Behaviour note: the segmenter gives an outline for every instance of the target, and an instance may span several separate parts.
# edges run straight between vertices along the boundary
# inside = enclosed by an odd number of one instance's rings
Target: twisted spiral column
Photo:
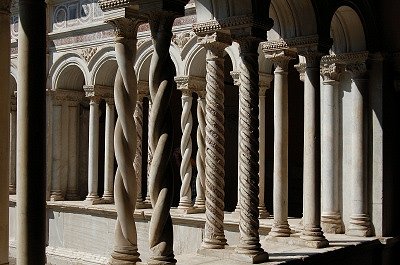
[[[143,201],[142,188],[142,149],[143,127],[143,99],[144,95],[143,94],[139,94],[137,99],[136,106],[134,114],[134,118],[136,127],[137,139],[136,153],[134,161],[134,165],[136,173],[137,181],[137,186],[138,190],[137,195],[137,203],[142,203]]]
[[[241,186],[239,204],[241,210],[240,215],[239,227],[240,233],[240,241],[236,249],[236,253],[247,254],[256,254],[264,252],[259,242],[259,219],[258,221],[259,212],[258,208],[259,204],[259,175],[259,121],[258,119],[259,109],[258,105],[259,101],[259,85],[258,62],[258,55],[257,51],[259,42],[257,38],[248,37],[248,38],[239,39],[241,61],[239,66],[240,68],[240,76],[239,99],[240,103],[239,116],[239,120],[241,128],[240,135],[241,138],[239,151],[240,165],[240,174],[239,178]]]
[[[151,128],[149,122],[147,130],[148,129],[147,133],[148,137],[148,147],[147,152],[148,150],[147,157],[147,185],[145,202],[151,206],[150,189],[150,174],[151,164],[153,157],[152,151],[150,146],[150,142]],[[148,121],[150,121],[150,118],[152,106],[151,98],[149,98],[148,105]]]
[[[194,207],[205,210],[205,177],[206,179],[205,170],[205,154],[206,150],[205,137],[206,132],[205,127],[206,129],[205,110],[205,91],[201,91],[203,92],[198,92],[197,113],[198,126],[197,131],[197,140],[198,150],[196,156],[197,177],[196,180],[196,193],[197,193],[195,202]]]
[[[153,156],[150,172],[150,194],[153,210],[153,214],[150,221],[149,234],[149,243],[152,254],[148,264],[175,264],[173,249],[173,233],[172,220],[169,212],[173,197],[173,178],[171,160],[171,155],[173,143],[173,137],[172,117],[170,107],[170,98],[174,87],[173,80],[173,72],[174,66],[171,58],[169,54],[169,49],[172,36],[172,25],[175,17],[171,14],[167,13],[154,12],[149,15],[149,21],[154,48],[149,71],[149,89],[153,105],[150,116],[149,125],[151,129],[149,137],[150,146]]]
[[[137,246],[137,239],[136,228],[133,214],[136,204],[137,195],[136,174],[134,166],[134,161],[136,150],[136,128],[134,119],[134,115],[137,93],[137,88],[136,75],[133,66],[136,50],[136,36],[137,28],[141,21],[133,18],[123,18],[109,21],[115,28],[115,47],[118,69],[115,80],[114,89],[114,94],[115,104],[118,115],[115,129],[114,140],[115,153],[118,166],[115,177],[114,190],[114,196],[117,215],[117,219],[115,231],[115,240],[114,249],[110,259],[110,264],[135,264],[140,261]]]
[[[202,246],[206,248],[216,249],[225,247],[226,243],[223,224],[224,216],[224,182],[225,172],[224,167],[225,163],[224,112],[224,65],[223,52],[226,45],[220,42],[209,42],[204,44],[206,51],[206,117],[206,136],[205,140],[206,144],[206,154],[205,159],[206,165],[205,170],[206,178],[205,182],[206,192],[206,214],[205,233]]]
[[[182,132],[181,145],[180,147],[182,156],[182,161],[180,167],[180,174],[182,182],[180,193],[180,200],[178,208],[185,209],[191,207],[191,190],[192,168],[191,162],[192,150],[192,142],[191,135],[193,124],[193,119],[191,111],[193,98],[190,90],[182,90],[182,104],[181,127]]]

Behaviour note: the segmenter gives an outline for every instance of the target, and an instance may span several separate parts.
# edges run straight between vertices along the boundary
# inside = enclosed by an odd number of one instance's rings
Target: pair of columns
[[[202,79],[191,76],[182,76],[174,78],[178,86],[178,89],[182,91],[182,104],[181,127],[182,132],[181,145],[182,163],[181,161],[180,172],[182,183],[180,191],[180,200],[178,208],[183,210],[188,213],[193,212],[200,212],[205,211],[205,145],[204,141],[205,133],[205,114],[204,110],[205,104],[205,83]],[[196,194],[197,194],[194,205],[192,203],[191,185],[192,175],[192,144],[191,133],[193,128],[192,105],[193,98],[191,93],[197,93],[198,97],[197,108],[197,118],[198,122],[197,133],[197,140],[198,148],[196,156],[196,166],[197,170],[196,185]]]
[[[78,159],[79,127],[79,104],[83,98],[83,94],[79,92],[62,90],[51,91],[53,99],[51,108],[52,118],[52,144],[51,183],[50,200],[56,201],[65,199],[61,187],[61,183],[62,179],[67,179],[67,184],[66,199],[71,200],[79,200],[78,189]],[[98,181],[99,115],[99,105],[101,98],[94,94],[94,86],[86,86],[85,90],[90,100],[89,129],[88,171],[88,194],[86,200],[93,201],[99,198],[97,193]],[[113,195],[114,154],[113,145],[114,123],[114,105],[112,97],[106,97],[105,155],[105,167],[104,190],[103,199],[106,201],[113,201]]]
[[[260,142],[259,151],[259,214],[260,219],[266,218],[270,215],[265,206],[265,138],[266,134],[265,113],[265,104],[266,90],[270,89],[270,84],[273,78],[272,75],[260,72],[259,75],[259,134],[259,144]],[[231,75],[234,80],[234,84],[240,87],[239,72],[233,72],[232,70]],[[238,186],[237,205],[235,211],[238,212],[240,211],[239,199],[240,197],[240,182],[238,178]],[[239,151],[238,154],[238,177],[240,176],[240,166]],[[238,134],[238,147],[240,142],[240,134]]]

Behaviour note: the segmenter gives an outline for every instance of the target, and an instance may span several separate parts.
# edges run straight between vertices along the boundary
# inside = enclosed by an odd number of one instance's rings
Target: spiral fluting
[[[149,243],[152,254],[148,264],[175,264],[173,249],[173,233],[172,220],[169,212],[173,197],[173,178],[171,162],[170,158],[173,144],[173,134],[172,119],[170,107],[170,100],[173,87],[174,66],[171,58],[169,54],[169,48],[172,35],[172,24],[175,17],[165,14],[152,14],[149,19],[154,48],[150,66],[149,85],[150,93],[152,101],[152,108],[150,116],[149,125],[152,129],[149,136],[150,147],[153,154],[150,172],[150,194],[153,211],[150,223],[149,232]]]
[[[258,114],[259,89],[258,84],[259,80],[258,71],[258,57],[257,53],[241,53],[242,60],[240,64],[240,104],[239,117],[241,129],[240,133],[241,139],[239,152],[240,160],[240,199],[239,203],[240,207],[240,222],[239,226],[240,234],[240,243],[236,251],[242,253],[257,253],[261,251],[258,229],[259,229],[258,210],[259,200],[258,196],[259,190],[258,184],[259,180],[258,171],[259,173],[259,167],[258,163],[259,159],[259,145]]]
[[[182,159],[180,167],[180,174],[182,182],[180,193],[180,197],[179,208],[187,208],[191,207],[191,190],[192,168],[191,162],[192,148],[192,142],[191,135],[193,124],[193,119],[191,111],[192,105],[192,96],[190,95],[190,91],[183,91],[182,100],[182,105],[181,126],[182,134],[180,150],[182,155]]]
[[[197,177],[196,180],[196,194],[197,192],[195,203],[194,205],[196,208],[205,209],[205,133],[206,135],[205,129],[206,125],[205,116],[205,103],[204,96],[199,95],[197,106],[197,117],[198,121],[197,136],[197,140],[198,150],[196,156]]]
[[[224,221],[224,179],[225,173],[224,169],[225,161],[224,154],[225,156],[224,142],[225,144],[224,131],[224,61],[222,56],[217,56],[210,48],[207,52],[206,77],[206,144],[206,179],[205,183],[206,187],[206,213],[205,236],[203,243],[204,248],[224,248],[226,241],[224,234],[223,219]]]
[[[132,62],[136,52],[136,30],[138,25],[138,21],[127,19],[123,19],[113,23],[116,27],[116,34],[115,47],[118,69],[115,80],[114,89],[114,94],[115,104],[118,115],[114,136],[115,155],[118,165],[115,177],[114,194],[115,203],[117,214],[117,219],[115,233],[115,244],[113,253],[111,255],[110,264],[125,264],[129,262],[135,263],[140,260],[137,248],[137,239],[136,228],[133,213],[135,209],[137,195],[136,176],[134,164],[136,149],[136,128],[134,119],[137,91],[136,77]]]
[[[135,173],[136,171],[137,187],[138,190],[137,195],[137,202],[143,202],[142,187],[142,146],[143,124],[143,98],[141,97],[142,98],[138,98],[134,114],[134,118],[136,127],[137,137],[137,144],[136,153],[134,161]]]

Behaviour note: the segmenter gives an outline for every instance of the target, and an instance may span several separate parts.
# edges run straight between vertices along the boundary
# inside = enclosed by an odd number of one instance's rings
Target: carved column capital
[[[182,95],[190,96],[192,92],[189,86],[189,76],[177,76],[173,78],[177,84],[177,89],[182,91]]]
[[[230,74],[232,77],[234,81],[234,85],[237,86],[241,85],[240,84],[240,80],[239,78],[240,76],[240,72],[238,71],[231,71]]]
[[[294,66],[299,73],[300,75],[300,79],[303,83],[304,81],[305,72],[306,68],[306,64],[304,63],[300,63]]]
[[[136,45],[137,37],[137,28],[138,28],[140,24],[144,23],[144,19],[139,17],[137,18],[127,18],[123,17],[125,18],[121,18],[110,20],[105,21],[110,24],[114,27],[115,41],[116,42],[122,42],[129,41]]]
[[[283,40],[278,40],[280,41],[271,41],[263,42],[261,45],[266,58],[272,61],[277,67],[281,68],[281,70],[286,71],[288,70],[288,64],[290,60],[297,57],[297,55],[295,51],[289,48],[288,44]]]
[[[355,53],[350,53],[340,54],[336,55],[337,61],[341,62],[341,63],[345,64],[346,71],[350,72],[351,73],[353,78],[356,79],[366,79],[367,77],[367,67],[366,62],[368,58],[368,52],[357,52]]]
[[[212,57],[212,58],[208,55],[207,60],[211,59],[222,58],[223,58],[223,55],[224,49],[230,45],[232,41],[230,35],[222,32],[215,32],[213,33],[207,34],[203,36],[198,37],[198,43],[207,49],[212,51],[212,52],[215,56]]]
[[[12,0],[0,0],[0,14],[8,14],[10,13],[11,1]]]
[[[324,82],[335,82],[339,81],[340,74],[345,70],[345,66],[343,63],[339,62],[336,59],[336,55],[333,59],[332,56],[323,56],[321,60],[321,66],[320,71],[321,75],[323,78]]]
[[[261,73],[260,71],[259,76],[259,85],[260,89],[259,94],[260,97],[265,97],[266,91],[267,90],[270,88],[271,81],[273,80],[273,75],[271,74],[265,73]]]
[[[258,48],[260,43],[261,43],[262,39],[257,37],[245,35],[244,36],[240,36],[236,38],[235,39],[235,43],[236,41],[239,45],[239,48],[241,56],[243,56],[247,54],[253,54],[258,52]]]

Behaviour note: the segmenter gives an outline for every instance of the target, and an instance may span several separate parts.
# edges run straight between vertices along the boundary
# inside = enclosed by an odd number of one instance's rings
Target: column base
[[[66,198],[67,200],[72,201],[76,201],[80,200],[80,198],[77,192],[78,191],[67,191]]]
[[[62,195],[61,191],[53,191],[55,192],[51,192],[50,199],[50,201],[60,201],[64,200],[64,196]]]
[[[224,235],[219,235],[221,236],[216,236],[216,237],[212,239],[204,238],[202,243],[201,245],[201,249],[224,249],[227,245],[227,241]]]
[[[265,206],[260,206],[258,207],[259,211],[259,219],[265,219],[270,216],[270,215]]]
[[[178,209],[184,209],[182,210],[188,209],[192,207],[192,203],[191,201],[186,199],[187,198],[181,198],[180,203],[179,201]]]
[[[346,232],[347,235],[363,237],[373,236],[373,230],[372,225],[370,221],[370,217],[366,214],[355,214],[350,217],[350,218],[348,230]]]
[[[143,264],[145,263],[141,263],[141,259],[139,257],[139,253],[137,252],[137,248],[133,249],[129,249],[114,250],[111,255],[111,257],[108,263],[110,265],[130,265],[139,264]]]
[[[187,214],[204,213],[205,211],[205,207],[204,209],[193,207],[185,208],[181,208],[177,207],[179,208],[171,209],[171,210],[176,213],[179,214]]]
[[[205,200],[203,199],[196,199],[196,200],[193,207],[200,209],[204,209],[205,211]]]
[[[14,186],[9,186],[9,195],[15,195],[16,193],[16,187]]]
[[[344,227],[343,222],[342,222],[340,213],[322,213],[321,218],[321,227],[324,233],[335,234],[340,234],[344,233]]]
[[[322,227],[316,226],[305,226],[303,231],[300,237],[304,242],[305,246],[313,248],[323,248],[329,246],[329,242],[328,241],[325,237],[321,228]]]
[[[268,236],[275,237],[289,237],[291,234],[291,230],[287,221],[284,223],[280,223],[278,224],[274,222],[270,232],[269,232]]]
[[[140,201],[142,202],[137,202],[135,208],[136,209],[151,209],[152,207],[150,202],[144,201]]]
[[[98,200],[99,198],[99,196],[97,195],[89,194],[88,196],[87,194],[85,201],[89,201]]]
[[[171,256],[165,256],[151,257],[148,262],[147,264],[150,265],[172,265],[176,264],[177,260],[174,258],[174,254],[169,255]]]
[[[227,248],[220,250],[222,249],[206,249],[202,248],[197,251],[198,254],[205,256],[218,257],[216,258],[227,259],[242,262],[253,264],[256,264],[266,262],[270,259],[268,253],[261,249],[252,253],[242,253],[240,248],[239,247],[238,252],[235,248],[231,247],[227,247]]]

